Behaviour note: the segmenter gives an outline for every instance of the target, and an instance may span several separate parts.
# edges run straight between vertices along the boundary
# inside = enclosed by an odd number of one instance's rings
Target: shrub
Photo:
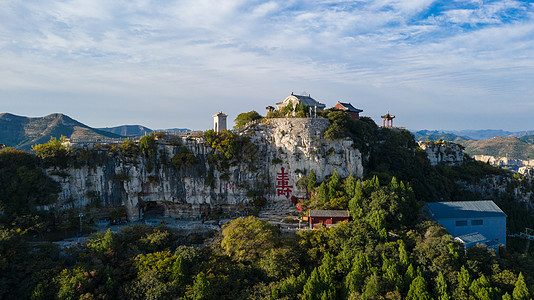
[[[261,119],[262,117],[258,112],[254,111],[249,111],[251,112],[243,113],[239,114],[234,121],[235,123],[234,129],[238,129],[250,122]]]

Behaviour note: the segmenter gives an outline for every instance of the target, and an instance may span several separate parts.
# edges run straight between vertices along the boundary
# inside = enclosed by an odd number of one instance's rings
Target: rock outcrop
[[[348,139],[329,141],[322,135],[329,125],[328,119],[294,118],[266,119],[237,133],[250,139],[252,148],[243,150],[257,153],[252,161],[232,161],[225,169],[210,163],[210,159],[217,150],[205,144],[202,137],[172,138],[161,137],[158,141],[156,157],[150,159],[142,156],[135,159],[125,157],[121,155],[115,156],[99,153],[104,159],[96,164],[62,170],[50,169],[49,174],[60,183],[62,188],[56,208],[61,209],[76,207],[83,207],[93,204],[104,206],[124,206],[130,220],[135,220],[151,210],[160,210],[164,216],[194,216],[215,211],[231,212],[236,214],[245,213],[254,197],[263,196],[269,204],[280,202],[289,203],[292,197],[306,197],[306,191],[298,181],[313,169],[319,181],[324,179],[336,170],[341,178],[351,174],[360,178],[363,174],[362,159],[360,151],[354,148],[352,140]],[[198,159],[198,163],[191,166],[177,167],[169,161],[178,152],[183,145]]]
[[[444,141],[438,141],[436,142],[428,141],[426,142],[418,142],[420,148],[426,152],[431,165],[437,165],[443,163],[449,165],[458,165],[463,163],[465,156],[462,145],[457,144],[452,142]]]

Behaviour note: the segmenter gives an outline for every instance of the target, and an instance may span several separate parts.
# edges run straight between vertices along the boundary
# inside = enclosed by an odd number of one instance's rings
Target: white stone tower
[[[220,112],[214,115],[213,114],[214,122],[214,131],[217,132],[221,131],[222,130],[226,130],[227,128],[227,117],[228,115],[222,112]]]

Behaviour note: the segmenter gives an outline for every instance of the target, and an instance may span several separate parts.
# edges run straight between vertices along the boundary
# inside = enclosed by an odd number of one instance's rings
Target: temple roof
[[[333,107],[336,109],[342,110],[348,112],[354,113],[358,113],[363,112],[363,110],[355,108],[349,103],[343,103],[338,101],[336,105]]]
[[[389,111],[388,111],[386,115],[382,116],[381,117],[381,118],[391,120],[395,118],[395,116],[390,114]]]
[[[292,94],[283,101],[275,104],[278,106],[290,101],[293,102],[301,103],[308,106],[312,107],[317,106],[317,108],[323,109],[327,106],[326,105],[317,101],[310,96],[310,94],[306,95],[296,95],[292,93],[290,93]]]
[[[348,210],[310,210],[309,212],[309,216],[312,217],[339,217],[348,218],[350,215]]]

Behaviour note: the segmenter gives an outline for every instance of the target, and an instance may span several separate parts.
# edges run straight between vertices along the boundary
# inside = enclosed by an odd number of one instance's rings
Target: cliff
[[[123,155],[115,155],[109,150],[95,150],[101,159],[96,163],[62,169],[50,168],[47,173],[61,184],[62,190],[54,207],[60,209],[97,205],[104,206],[125,206],[129,220],[137,220],[143,212],[158,211],[165,216],[188,217],[216,211],[224,211],[238,214],[247,210],[255,198],[262,196],[266,198],[268,204],[289,202],[292,197],[306,197],[306,190],[297,186],[298,180],[313,169],[319,181],[324,179],[336,169],[341,178],[352,174],[358,177],[363,175],[362,158],[359,150],[354,148],[352,140],[346,139],[332,141],[324,139],[323,134],[329,125],[328,119],[292,118],[288,119],[266,119],[261,123],[253,124],[236,134],[251,141],[241,151],[243,155],[227,161],[217,161],[218,150],[206,144],[203,137],[182,137],[160,136],[156,143],[155,156],[128,157]],[[183,146],[196,157],[196,164],[179,166],[172,163],[172,158],[183,151]]]
[[[465,155],[462,146],[453,142],[441,141],[436,142],[418,142],[420,148],[425,151],[430,162],[434,166],[443,163],[449,165],[458,165],[464,162]]]

